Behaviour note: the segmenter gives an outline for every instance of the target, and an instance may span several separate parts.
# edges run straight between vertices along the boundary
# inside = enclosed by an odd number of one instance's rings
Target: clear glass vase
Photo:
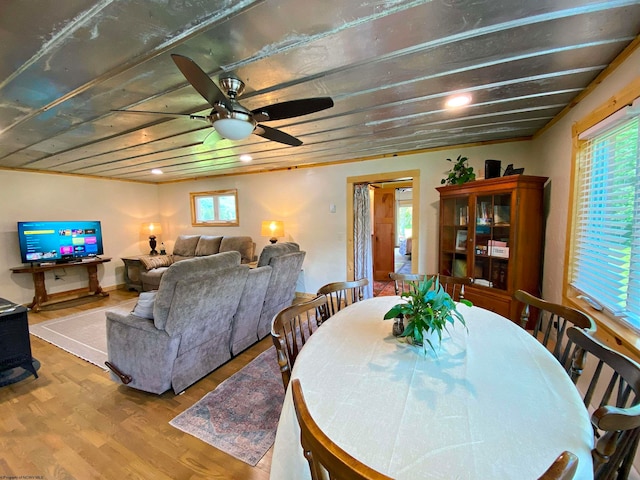
[[[399,337],[404,331],[404,321],[403,316],[401,313],[399,316],[394,319],[394,323],[392,328],[392,332],[395,337]]]

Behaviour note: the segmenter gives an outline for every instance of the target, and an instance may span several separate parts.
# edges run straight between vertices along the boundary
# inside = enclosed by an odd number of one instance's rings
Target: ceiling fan
[[[253,133],[266,139],[293,146],[302,145],[302,141],[280,130],[264,125],[260,122],[280,120],[310,114],[332,107],[334,103],[330,97],[319,97],[296,100],[278,103],[252,110],[248,110],[235,99],[243,93],[245,87],[244,83],[237,78],[229,76],[220,78],[220,86],[226,91],[226,95],[196,63],[188,57],[176,54],[171,54],[172,59],[188,81],[207,101],[213,108],[208,116],[199,115],[129,110],[112,110],[121,112],[153,114],[177,116],[186,116],[192,119],[204,120],[210,123],[221,137],[233,140],[239,140],[247,138]],[[211,134],[205,138],[204,143],[208,144],[216,137]]]

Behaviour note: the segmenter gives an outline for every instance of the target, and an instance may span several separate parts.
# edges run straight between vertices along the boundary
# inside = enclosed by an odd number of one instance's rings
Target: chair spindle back
[[[640,365],[624,355],[610,348],[595,338],[591,332],[572,326],[567,329],[567,336],[575,344],[569,373],[573,381],[582,392],[585,406],[594,410],[591,419],[596,439],[596,445],[592,452],[594,464],[594,476],[595,480],[624,479],[628,477],[637,448],[640,434]]]
[[[317,295],[324,295],[327,299],[327,304],[322,308],[323,320],[325,320],[347,306],[362,300],[364,297],[364,288],[370,283],[366,277],[358,280],[330,283],[323,286],[317,291]]]
[[[538,314],[532,334],[537,339],[555,356],[565,369],[569,370],[570,352],[572,348],[572,342],[566,335],[567,329],[572,325],[592,332],[596,330],[596,325],[592,318],[583,312],[563,305],[546,301],[522,290],[517,290],[513,297],[524,304],[521,316],[521,328],[526,328],[532,315]]]
[[[322,308],[326,307],[327,297],[319,296],[309,301],[292,305],[278,312],[272,321],[271,332],[272,339],[277,351],[277,358],[281,373],[285,390],[288,386],[292,369],[299,352],[308,339],[321,323]]]

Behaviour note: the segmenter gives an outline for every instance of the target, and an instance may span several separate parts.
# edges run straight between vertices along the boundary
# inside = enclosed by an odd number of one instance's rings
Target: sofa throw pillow
[[[132,313],[136,316],[149,319],[153,319],[153,309],[157,291],[151,291],[147,292],[141,292],[139,296],[136,304]]]
[[[200,237],[195,250],[195,256],[206,256],[216,254],[220,252],[220,246],[223,236],[208,236],[202,235]]]
[[[251,236],[226,236],[222,238],[219,251],[221,253],[231,251],[238,251],[241,255],[241,263],[248,263],[253,261],[254,249],[254,243]]]
[[[177,238],[175,243],[173,247],[173,254],[184,257],[191,257],[195,256],[195,252],[198,241],[199,241],[200,235],[181,235],[177,237]]]
[[[165,267],[170,266],[173,262],[171,255],[155,255],[153,256],[145,256],[140,258],[140,262],[142,263],[146,270],[150,270],[154,268]]]

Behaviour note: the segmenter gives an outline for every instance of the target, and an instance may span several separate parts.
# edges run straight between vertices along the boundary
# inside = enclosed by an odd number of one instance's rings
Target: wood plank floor
[[[270,338],[266,338],[177,396],[171,391],[159,396],[142,392],[117,384],[110,379],[108,373],[36,337],[31,336],[32,355],[41,362],[38,379],[31,377],[16,384],[0,388],[0,478],[84,479],[213,479],[264,480],[269,478],[271,449],[256,467],[252,467],[171,426],[168,422],[272,345]],[[106,298],[68,308],[29,314],[29,323],[33,324],[94,308],[113,305],[136,296],[135,292],[115,290]]]

